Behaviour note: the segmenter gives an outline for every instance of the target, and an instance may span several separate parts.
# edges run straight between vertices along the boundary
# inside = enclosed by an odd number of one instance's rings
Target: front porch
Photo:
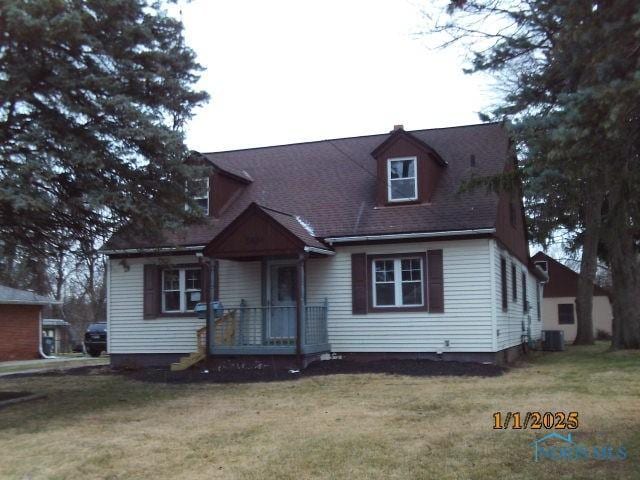
[[[286,355],[301,354],[305,355],[330,351],[327,330],[327,320],[328,304],[325,300],[324,305],[309,305],[303,304],[301,310],[296,306],[278,306],[250,307],[244,302],[237,308],[212,309],[208,323],[209,340],[209,355]],[[298,323],[300,327],[298,336]]]
[[[207,320],[206,352],[212,356],[255,355],[311,355],[330,351],[327,328],[328,300],[313,294],[313,301],[308,302],[306,288],[306,267],[308,258],[327,258],[335,253],[312,235],[311,229],[298,217],[253,203],[221,231],[206,247],[204,253],[209,259],[214,271],[212,282],[214,286],[212,299],[219,302],[209,306]],[[242,265],[258,265],[260,271],[252,270],[250,274]],[[222,261],[226,264],[224,279],[220,275]]]

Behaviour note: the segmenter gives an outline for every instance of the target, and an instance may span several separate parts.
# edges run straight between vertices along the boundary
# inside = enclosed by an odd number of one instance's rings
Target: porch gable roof
[[[312,235],[311,228],[301,219],[291,214],[272,209],[253,202],[226,227],[208,243],[204,249],[204,254],[211,257],[223,259],[244,259],[249,260],[265,256],[286,255],[293,255],[305,252],[311,252],[319,254],[333,254],[332,250]]]

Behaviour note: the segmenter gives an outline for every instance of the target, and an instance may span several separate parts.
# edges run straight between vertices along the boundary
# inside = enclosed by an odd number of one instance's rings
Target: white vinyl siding
[[[536,280],[523,263],[500,248],[495,240],[485,239],[461,240],[336,247],[336,255],[307,260],[306,293],[308,305],[321,305],[328,298],[328,333],[333,352],[494,352],[519,344],[529,325],[534,339],[540,338],[543,322],[538,322],[536,307]],[[163,316],[153,319],[143,319],[143,267],[144,263],[169,264],[188,264],[198,262],[195,256],[110,260],[108,282],[109,349],[111,353],[189,353],[196,349],[196,331],[204,325],[204,320],[195,317]],[[413,312],[378,312],[359,315],[352,315],[351,253],[392,256],[426,251],[431,249],[441,249],[443,254],[444,295],[445,313]],[[261,262],[219,261],[219,296],[226,308],[236,308],[243,299],[248,307],[261,306],[262,294]],[[519,288],[518,302],[513,303],[509,292],[509,309],[504,313],[501,307],[500,256],[516,263]],[[527,296],[532,309],[523,313],[521,281],[522,270],[527,274]],[[507,287],[511,288],[511,269],[507,268]],[[428,278],[427,271],[423,271],[423,279]],[[521,329],[524,320],[525,332]]]
[[[261,271],[261,261],[246,262],[223,260],[219,260],[219,298],[225,308],[230,308],[239,307],[243,299],[247,307],[260,307],[262,302]]]
[[[312,259],[307,261],[307,299],[309,304],[321,304],[327,296],[329,303],[328,319],[329,341],[334,352],[491,352],[493,348],[491,294],[490,251],[488,238],[458,241],[405,243],[361,246],[336,247],[336,253],[333,257]],[[413,312],[381,312],[352,315],[351,284],[351,253],[360,253],[390,255],[408,253],[425,252],[430,249],[443,249],[444,297],[445,313]]]
[[[109,331],[109,352],[114,354],[129,353],[188,353],[196,350],[196,331],[204,325],[204,320],[196,317],[163,316],[152,319],[143,319],[143,269],[145,263],[153,263],[161,265],[197,263],[198,259],[194,256],[181,256],[177,257],[143,258],[120,260],[110,260],[108,311]]]
[[[154,319],[143,319],[143,267],[145,263],[154,263],[162,265],[198,263],[198,258],[194,256],[126,259],[125,267],[120,260],[110,260],[108,313],[109,323],[109,343],[110,353],[188,353],[196,350],[196,331],[205,325],[204,318],[173,316],[169,313]],[[261,283],[260,262],[234,262],[221,260],[219,264],[220,298],[226,308],[238,307],[243,298],[248,306],[260,306],[261,298]]]
[[[494,272],[493,278],[494,286],[494,300],[496,316],[495,330],[497,351],[522,344],[522,335],[526,335],[529,330],[533,340],[541,339],[542,322],[538,321],[536,294],[537,279],[528,269],[526,265],[506,250],[501,248],[495,240],[491,240],[493,252]],[[507,310],[502,310],[502,289],[500,267],[500,258],[505,258],[507,265],[506,273],[507,277],[507,290],[508,306]],[[523,306],[522,274],[524,271],[527,281],[527,299],[531,308],[525,314]],[[512,263],[515,267],[517,285],[517,300],[513,301],[513,278]],[[543,289],[539,289],[541,295]]]

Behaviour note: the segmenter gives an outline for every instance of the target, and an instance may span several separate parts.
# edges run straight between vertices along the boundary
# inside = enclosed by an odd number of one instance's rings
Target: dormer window
[[[204,216],[209,215],[209,190],[210,192],[209,178],[205,178],[195,179],[190,181],[190,188],[192,196],[194,203],[198,205],[202,210]]]
[[[390,158],[387,163],[388,185],[388,202],[394,202],[412,201],[418,199],[417,170],[417,161],[416,157],[402,157],[400,158]]]

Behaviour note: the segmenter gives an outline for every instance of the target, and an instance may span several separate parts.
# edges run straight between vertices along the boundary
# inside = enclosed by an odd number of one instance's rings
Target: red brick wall
[[[0,305],[0,361],[32,359],[39,357],[38,353],[39,331],[39,322],[40,306],[16,305]]]

